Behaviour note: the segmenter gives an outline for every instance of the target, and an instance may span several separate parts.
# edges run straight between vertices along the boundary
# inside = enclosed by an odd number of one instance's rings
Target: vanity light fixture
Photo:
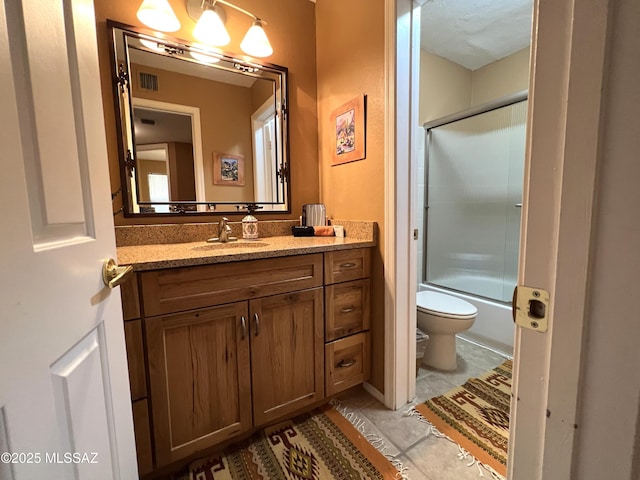
[[[155,30],[163,32],[174,32],[180,29],[181,25],[175,13],[167,0],[143,0],[137,12],[137,18],[145,25]]]
[[[264,29],[265,22],[251,13],[224,0],[187,0],[187,11],[196,24],[194,31],[194,37],[204,44],[220,47],[228,44],[232,40],[224,25],[224,14],[220,5],[230,7],[252,18],[252,24],[241,42],[240,47],[246,54],[256,57],[266,57],[271,55],[273,51]]]
[[[206,45],[211,45],[217,47],[225,46],[232,40],[224,24],[222,10],[215,5],[206,5],[203,10],[193,32],[195,38]]]
[[[255,18],[251,27],[250,27],[240,45],[242,50],[250,55],[257,57],[265,57],[269,56],[274,52],[267,37],[263,27],[264,22],[261,19]]]

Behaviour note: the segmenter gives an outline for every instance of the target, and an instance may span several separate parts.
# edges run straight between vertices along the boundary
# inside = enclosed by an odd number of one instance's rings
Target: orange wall
[[[265,218],[298,218],[304,203],[317,203],[319,199],[318,138],[316,91],[316,63],[314,17],[314,3],[301,0],[271,0],[267,3],[256,0],[237,0],[233,3],[268,21],[266,29],[275,53],[264,61],[288,67],[289,71],[289,138],[291,169],[291,214],[268,214]],[[95,0],[95,5],[103,100],[112,192],[120,187],[120,180],[111,69],[109,57],[109,41],[106,26],[106,18],[134,26],[142,26],[135,15],[141,1],[121,0]],[[225,48],[230,52],[241,52],[239,44],[250,24],[249,18],[226,7],[226,25],[232,38],[232,43]],[[198,221],[209,222],[216,221],[221,215],[204,215],[196,217],[164,217],[160,220],[124,218],[121,213],[115,217],[116,225],[168,222],[177,223]],[[191,33],[195,24],[187,15],[186,2],[179,0],[169,0],[183,28],[171,36],[193,42]],[[114,202],[114,212],[121,206],[119,196]],[[238,220],[245,214],[229,217]]]
[[[262,106],[274,95],[274,84],[270,82],[264,81],[255,81],[251,88],[252,102],[252,113]]]
[[[372,377],[370,382],[382,392],[384,387],[384,289],[383,266],[384,196],[384,0],[321,0],[316,3],[316,22],[319,156],[320,160],[321,184],[320,201],[326,204],[328,218],[351,220],[371,220],[378,223],[378,245],[375,250],[373,266],[372,345]],[[367,94],[366,119],[366,159],[331,167],[330,160],[335,146],[333,126],[330,122],[331,111],[361,94]]]

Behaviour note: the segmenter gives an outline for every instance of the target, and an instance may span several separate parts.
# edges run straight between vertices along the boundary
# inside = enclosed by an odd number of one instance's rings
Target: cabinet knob
[[[241,339],[244,340],[246,336],[246,320],[244,316],[241,316],[241,328],[242,326],[241,335]]]

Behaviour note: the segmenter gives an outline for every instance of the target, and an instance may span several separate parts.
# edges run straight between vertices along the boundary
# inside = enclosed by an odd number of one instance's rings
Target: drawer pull
[[[242,328],[241,339],[244,340],[246,336],[246,320],[244,316],[241,316],[241,326]]]
[[[259,334],[259,328],[260,322],[258,313],[254,313],[255,332],[255,334],[256,338]]]
[[[340,313],[344,314],[352,312],[355,310],[355,307],[351,306],[351,307],[344,308],[340,310]]]
[[[337,367],[340,368],[347,368],[352,366],[357,362],[353,359],[351,360],[343,360],[338,363]]]
[[[356,263],[352,262],[348,262],[346,263],[340,264],[340,268],[352,268],[356,266]]]

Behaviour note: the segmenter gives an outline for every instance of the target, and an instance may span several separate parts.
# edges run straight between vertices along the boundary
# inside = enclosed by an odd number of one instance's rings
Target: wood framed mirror
[[[124,216],[217,213],[237,213],[250,204],[260,205],[262,212],[290,212],[290,198],[287,101],[287,68],[229,54],[164,36],[158,37],[146,30],[109,21],[107,25],[112,41],[112,67],[118,126]],[[220,171],[220,158],[237,160],[222,162],[226,170]]]

